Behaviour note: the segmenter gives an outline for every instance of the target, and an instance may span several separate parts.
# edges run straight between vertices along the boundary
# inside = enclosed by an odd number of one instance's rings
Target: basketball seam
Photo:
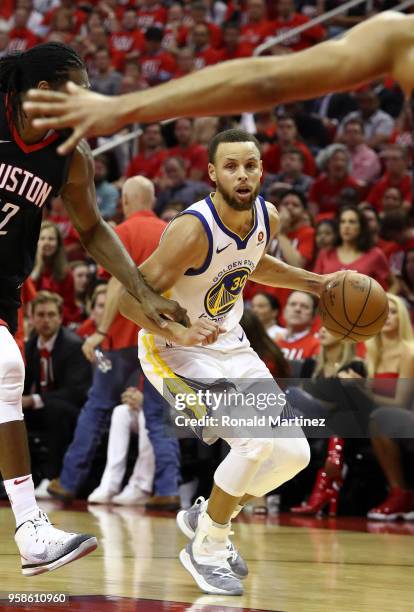
[[[363,328],[372,325],[382,317],[387,308],[387,303],[384,307],[384,308],[380,315],[375,319],[369,323],[361,325],[357,325],[358,328]]]
[[[331,318],[338,326],[343,328],[346,331],[348,331],[347,328],[336,319],[335,318],[327,308],[324,296],[324,292],[322,295],[322,303],[324,308],[327,313]],[[327,326],[325,325],[324,325],[325,327]]]
[[[365,301],[363,305],[359,315],[354,323],[351,328],[346,335],[344,335],[342,339],[349,337],[349,335],[354,329],[362,315],[364,311],[368,301],[370,294],[372,286],[372,280],[369,276],[369,290],[365,299]],[[344,280],[342,284],[343,301],[343,305],[346,318],[348,319],[346,311],[345,302],[345,282],[346,274]]]

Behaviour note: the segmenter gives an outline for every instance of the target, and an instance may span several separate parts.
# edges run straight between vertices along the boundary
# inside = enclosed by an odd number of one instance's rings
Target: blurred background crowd
[[[154,250],[165,225],[190,204],[207,196],[212,189],[207,173],[207,143],[219,130],[239,126],[255,134],[261,145],[264,170],[261,194],[280,211],[281,234],[270,243],[268,252],[288,263],[324,274],[349,268],[374,277],[389,294],[390,313],[381,335],[363,345],[344,344],[322,329],[312,295],[247,283],[244,293],[246,308],[242,324],[252,345],[291,396],[296,414],[328,418],[328,435],[310,440],[313,452],[310,467],[266,500],[259,500],[249,510],[265,513],[278,507],[302,515],[322,512],[365,515],[374,520],[414,519],[412,381],[414,374],[414,251],[412,105],[394,82],[386,78],[357,90],[234,117],[181,118],[171,122],[142,125],[139,136],[95,157],[96,200],[103,217],[111,224],[138,265]],[[227,449],[216,445],[209,449],[194,439],[176,440],[165,435],[163,400],[141,376],[136,353],[137,328],[118,313],[119,284],[96,266],[82,246],[58,196],[45,213],[34,270],[23,288],[18,338],[27,366],[23,405],[27,421],[38,496],[69,500],[86,496],[91,503],[129,504],[171,510],[188,505],[196,495],[208,493],[214,469]],[[3,0],[0,7],[0,55],[27,49],[43,41],[57,41],[72,45],[87,63],[92,90],[109,95],[138,91],[226,60],[250,56],[259,45],[341,4],[338,0],[251,0],[158,2],[154,0]],[[337,35],[377,11],[392,8],[393,2],[368,2],[266,49],[267,55],[291,54]],[[348,436],[336,425],[335,415],[351,410],[355,420]],[[105,144],[109,138],[90,141],[93,150]],[[344,393],[344,381],[355,383]]]

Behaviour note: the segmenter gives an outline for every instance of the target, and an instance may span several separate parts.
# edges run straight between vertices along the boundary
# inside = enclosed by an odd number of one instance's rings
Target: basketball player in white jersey
[[[121,313],[143,326],[139,339],[139,356],[144,373],[155,387],[163,394],[165,380],[185,389],[188,379],[265,379],[276,394],[280,391],[267,368],[250,346],[239,323],[243,310],[242,290],[247,278],[264,284],[308,291],[319,295],[333,275],[321,276],[288,265],[265,254],[267,242],[278,229],[279,220],[275,208],[258,196],[262,169],[258,141],[243,130],[229,130],[219,134],[210,142],[208,174],[216,186],[215,193],[189,207],[168,226],[156,251],[140,268],[146,280],[161,292],[167,291],[187,309],[193,327],[185,328],[174,321],[161,328],[140,314],[139,303],[127,292],[121,299]],[[189,511],[180,513],[177,518],[180,529],[193,540],[180,554],[180,559],[202,590],[209,593],[234,595],[243,593],[241,580],[247,573],[246,565],[229,540],[231,518],[236,517],[244,504],[254,496],[262,496],[293,477],[309,463],[309,445],[298,427],[292,437],[246,438],[234,437],[226,439],[230,446],[230,452],[216,470],[213,489],[209,501],[200,500]]]
[[[58,150],[63,154],[71,150],[80,139],[86,136],[107,135],[121,129],[124,125],[137,122],[148,123],[170,118],[238,114],[244,111],[255,112],[286,102],[313,98],[336,91],[345,91],[384,77],[389,76],[399,83],[406,96],[410,96],[414,87],[414,14],[405,15],[394,11],[385,11],[350,29],[338,40],[328,40],[302,51],[282,56],[252,57],[226,61],[152,88],[119,96],[105,96],[85,90],[70,82],[65,93],[42,88],[30,91],[24,109],[32,116],[36,116],[35,126],[50,129],[73,128],[73,132]]]

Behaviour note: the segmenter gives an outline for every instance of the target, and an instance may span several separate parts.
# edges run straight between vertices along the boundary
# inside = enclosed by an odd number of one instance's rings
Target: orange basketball
[[[380,332],[386,320],[388,313],[388,300],[386,294],[380,285],[373,278],[354,272],[348,272],[339,279],[331,281],[320,296],[319,311],[323,325],[332,335],[345,341],[363,342],[376,335]]]

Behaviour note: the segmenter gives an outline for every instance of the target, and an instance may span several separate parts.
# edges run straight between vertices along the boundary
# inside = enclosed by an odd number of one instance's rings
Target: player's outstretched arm
[[[67,153],[83,136],[113,133],[126,123],[155,121],[182,116],[195,116],[228,114],[265,109],[277,103],[312,98],[334,91],[346,90],[387,74],[394,76],[408,94],[414,83],[414,16],[407,16],[391,11],[376,16],[353,28],[340,41],[327,41],[304,51],[287,56],[250,58],[225,62],[148,90],[117,97],[105,97],[70,84],[67,94],[43,89],[30,90],[24,109],[30,115],[39,117],[34,124],[38,127],[53,128],[73,127],[73,134],[59,150]]]
[[[280,260],[267,254],[264,254],[249,279],[255,282],[266,285],[308,292],[320,296],[329,281],[337,274],[344,274],[344,272],[326,275],[321,275],[310,272],[299,267],[295,267],[287,264]],[[273,204],[266,202],[269,215],[271,236],[278,235],[280,224],[279,216]]]
[[[199,268],[204,262],[208,252],[208,240],[200,221],[192,215],[183,215],[172,222],[164,234],[159,246],[154,252],[140,267],[141,272],[148,283],[161,293],[168,292],[185,273],[189,269]],[[130,293],[124,292],[120,301],[120,310],[123,315],[142,327],[175,343],[186,346],[201,344],[205,345],[215,342],[221,329],[213,322],[203,319],[192,323],[191,327],[187,328],[175,322],[167,321],[163,328],[148,319],[137,301]]]
[[[88,147],[85,142],[81,142],[74,154],[71,163],[67,182],[61,194],[66,208],[75,227],[79,233],[82,243],[94,259],[123,284],[126,289],[140,301],[143,310],[148,318],[154,321],[159,325],[163,325],[164,321],[161,316],[163,314],[177,321],[186,321],[185,311],[175,302],[166,299],[155,292],[147,285],[134,262],[113,230],[102,218],[97,208],[93,176],[93,161]]]

